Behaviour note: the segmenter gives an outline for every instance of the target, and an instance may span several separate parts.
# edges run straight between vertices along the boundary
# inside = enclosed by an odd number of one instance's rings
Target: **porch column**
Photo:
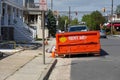
[[[8,25],[8,5],[6,4],[4,5],[5,9],[4,20],[4,25]]]
[[[14,18],[17,17],[17,11],[15,7],[14,10]]]
[[[23,22],[23,12],[24,11],[20,10],[20,16],[22,17],[20,17]]]
[[[13,24],[14,18],[14,14],[13,7],[11,5],[10,12],[10,24]]]
[[[18,16],[21,20],[21,14],[19,9],[18,12]]]

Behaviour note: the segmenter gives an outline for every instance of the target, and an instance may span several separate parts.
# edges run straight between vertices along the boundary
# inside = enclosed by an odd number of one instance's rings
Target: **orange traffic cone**
[[[53,50],[51,56],[53,58],[55,58],[55,52]]]

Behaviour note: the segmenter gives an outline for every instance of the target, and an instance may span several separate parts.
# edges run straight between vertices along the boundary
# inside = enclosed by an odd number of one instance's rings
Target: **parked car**
[[[103,38],[107,38],[106,31],[101,29],[100,32],[100,37]]]
[[[75,26],[71,26],[68,28],[68,32],[72,32],[83,31],[88,31],[88,27],[85,25],[73,25]]]

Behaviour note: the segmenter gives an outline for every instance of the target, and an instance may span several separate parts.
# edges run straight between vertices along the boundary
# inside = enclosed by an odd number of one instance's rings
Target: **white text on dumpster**
[[[68,39],[71,40],[83,40],[87,39],[87,36],[83,36],[85,35],[81,36],[69,36]]]

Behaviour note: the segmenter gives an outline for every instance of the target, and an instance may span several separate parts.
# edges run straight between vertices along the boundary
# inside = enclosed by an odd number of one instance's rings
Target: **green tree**
[[[103,24],[105,21],[105,19],[99,11],[95,11],[91,13],[91,21],[92,21],[91,25],[92,25],[94,30],[99,30],[100,28],[100,24]]]
[[[85,15],[82,17],[82,21],[86,22],[86,23],[89,27],[90,29],[95,30],[99,30],[100,28],[100,24],[103,24],[105,21],[105,17],[103,17],[101,13],[98,11],[94,11],[90,14],[89,15]]]
[[[115,12],[118,14],[120,14],[120,5],[118,5]]]
[[[67,30],[69,24],[69,20],[68,16],[62,15],[64,16],[59,16],[58,21],[59,21],[58,28],[58,29],[63,30],[65,30],[65,25]],[[79,19],[75,18],[72,20],[71,21],[70,25],[75,25],[79,24],[78,20]],[[66,23],[65,24],[65,22],[66,22]]]
[[[118,5],[115,12],[116,12],[118,18],[119,16],[120,18],[120,5]]]
[[[58,21],[59,22],[58,25],[58,29],[63,30],[65,30],[65,26],[67,26],[68,26],[68,16],[66,16],[62,15],[64,16],[59,16]],[[66,25],[65,25],[65,21],[66,21]]]
[[[75,25],[79,24],[78,20],[79,19],[75,18],[71,21],[71,25]]]
[[[91,22],[91,16],[92,15],[89,14],[85,15],[82,17],[82,21],[85,22],[89,29],[92,29]]]
[[[49,9],[46,16],[47,18],[47,27],[49,31],[49,36],[52,35],[50,36],[55,36],[56,32],[56,18],[54,16],[52,11],[50,10]]]

